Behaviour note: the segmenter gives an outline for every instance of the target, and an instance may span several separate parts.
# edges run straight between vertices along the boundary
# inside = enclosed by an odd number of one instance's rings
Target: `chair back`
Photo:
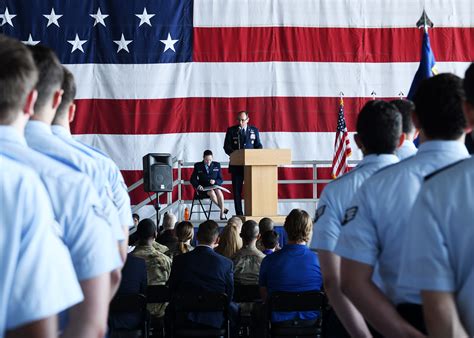
[[[317,291],[309,291],[305,292],[275,292],[271,294],[269,298],[268,305],[269,311],[274,312],[274,311],[279,312],[306,311],[322,311],[324,307],[325,303],[325,296],[323,292]]]
[[[170,301],[170,295],[169,288],[165,285],[149,285],[146,292],[147,298],[147,303],[150,304],[161,303],[165,303]]]
[[[176,312],[222,312],[227,313],[228,308],[229,304],[228,296],[224,293],[206,292],[201,293],[182,293],[174,295],[172,301]]]
[[[260,302],[262,301],[260,292],[260,288],[259,285],[255,285],[235,284],[234,286],[234,290],[233,301],[237,303],[254,302]]]
[[[135,312],[146,312],[146,297],[142,294],[121,294],[115,296],[112,300],[109,307],[109,311],[112,313]]]

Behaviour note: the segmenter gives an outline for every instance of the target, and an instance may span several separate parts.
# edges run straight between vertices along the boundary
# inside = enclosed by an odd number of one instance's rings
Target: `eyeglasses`
[[[237,121],[240,122],[244,122],[248,120],[248,118],[242,119],[238,118]]]

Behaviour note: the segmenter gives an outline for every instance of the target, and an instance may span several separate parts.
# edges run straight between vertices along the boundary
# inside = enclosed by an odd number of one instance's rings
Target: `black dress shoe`
[[[221,215],[220,220],[227,220],[227,219],[226,215],[222,216]]]

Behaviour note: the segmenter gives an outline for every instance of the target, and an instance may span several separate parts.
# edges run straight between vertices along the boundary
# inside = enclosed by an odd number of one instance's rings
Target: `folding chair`
[[[147,304],[155,304],[166,303],[170,301],[170,295],[169,288],[164,285],[149,285],[146,292],[147,296]],[[159,337],[165,337],[165,321],[164,317],[160,318],[156,318],[151,316],[149,325],[150,335],[154,336],[158,336],[158,330],[160,333]]]
[[[258,302],[262,301],[260,293],[260,288],[258,284],[256,285],[252,285],[240,284],[236,283],[235,285],[234,283],[234,292],[233,301],[237,303],[254,302]]]
[[[256,304],[261,304],[262,301],[260,293],[260,289],[259,285],[248,285],[235,283],[234,286],[234,292],[233,301],[236,303],[240,303],[240,307],[241,309],[239,319],[240,317],[238,332],[239,330],[239,337],[251,337],[252,319],[252,313]]]
[[[325,306],[326,300],[325,293],[318,291],[310,291],[306,292],[275,292],[270,295],[267,305],[268,327],[269,337],[322,337],[323,310]],[[298,319],[282,322],[271,322],[271,316],[272,312],[292,312],[295,311],[319,311],[319,318],[313,321],[300,320]]]
[[[138,314],[141,319],[139,325],[135,328],[129,328],[125,329],[121,328],[115,328],[111,325],[109,325],[110,330],[109,335],[111,338],[118,337],[143,337],[148,338],[148,322],[146,306],[146,297],[142,294],[130,294],[126,295],[116,295],[112,300],[109,307],[109,318],[115,315]]]
[[[212,208],[215,204],[205,192],[200,192],[196,190],[195,190],[191,207],[189,219],[191,219],[193,214],[193,210],[195,206],[200,206],[201,211],[194,211],[194,213],[203,214],[205,215],[207,221],[210,219],[211,213],[216,212],[220,212],[220,209],[216,210]],[[205,207],[206,204],[202,202],[207,200],[209,200],[209,207],[207,211]]]
[[[174,295],[172,298],[171,304],[173,311],[173,337],[230,337],[229,304],[229,300],[226,294],[222,293],[206,292],[202,293],[189,293]],[[224,321],[221,328],[205,327],[199,324],[195,325],[183,321],[189,313],[209,313],[212,312],[219,312],[223,314]]]

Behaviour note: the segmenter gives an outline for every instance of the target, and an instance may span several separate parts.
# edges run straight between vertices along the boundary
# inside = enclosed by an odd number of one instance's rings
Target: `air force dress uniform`
[[[237,125],[228,128],[225,136],[224,149],[227,155],[230,155],[233,151],[241,149],[259,149],[263,148],[262,144],[260,140],[259,132],[257,128],[249,125],[245,128],[241,128]],[[229,171],[232,175],[232,180],[235,210],[237,215],[243,215],[241,198],[244,176],[244,170],[243,166],[229,166]]]
[[[333,252],[336,246],[341,230],[341,224],[344,214],[357,190],[367,178],[371,176],[380,169],[388,165],[398,163],[398,159],[395,155],[383,154],[381,155],[366,155],[363,159],[352,171],[331,182],[325,187],[319,200],[314,222],[313,237],[310,245],[311,249],[320,249]]]
[[[342,224],[342,230],[335,251],[339,256],[373,266],[377,265],[388,298],[395,304],[409,303],[414,304],[421,304],[419,292],[414,286],[398,287],[397,282],[401,258],[402,246],[407,237],[406,231],[411,225],[408,217],[422,184],[424,177],[442,167],[468,157],[468,152],[462,143],[455,141],[430,141],[420,145],[417,155],[381,170],[366,181],[359,189],[346,212]]]
[[[474,209],[472,205],[474,198],[474,159],[471,158],[442,170],[426,179],[411,214],[409,221],[410,226],[404,241],[398,280],[400,287],[413,287],[419,290],[426,290],[455,293],[456,303],[460,318],[469,336],[474,336]]]
[[[401,146],[395,151],[395,155],[401,160],[403,160],[410,157],[415,155],[417,153],[417,149],[415,145],[412,141],[408,140],[405,140]]]
[[[68,144],[76,148],[92,158],[96,161],[101,170],[106,176],[112,192],[112,199],[118,211],[121,226],[133,227],[133,223],[130,198],[122,175],[119,169],[113,160],[109,158],[106,154],[73,138],[70,132],[64,127],[57,125],[53,125],[51,128],[54,135],[55,135]]]
[[[198,186],[206,187],[211,186],[210,180],[214,180],[216,185],[221,185],[223,181],[222,176],[220,163],[215,161],[211,162],[210,166],[208,166],[202,161],[194,164],[194,169],[190,181],[196,190]]]
[[[25,140],[16,129],[10,126],[0,126],[0,153],[10,157],[36,171],[46,188],[52,205],[55,218],[59,225],[59,232],[70,253],[77,277],[79,281],[90,279],[105,273],[110,272],[121,266],[121,261],[116,243],[109,224],[102,213],[101,204],[99,197],[88,176],[72,169],[64,164],[34,150],[28,147]]]
[[[25,137],[27,142],[30,147],[63,163],[77,171],[81,172],[89,176],[100,197],[102,212],[106,217],[114,235],[119,242],[125,239],[124,232],[118,216],[118,211],[113,202],[111,189],[105,175],[96,164],[93,159],[82,152],[67,144],[52,133],[51,126],[39,121],[29,121],[26,126],[25,131]]]
[[[5,331],[13,329],[47,317],[53,316],[83,300],[83,296],[73,268],[70,256],[62,242],[55,232],[54,217],[47,193],[39,178],[32,170],[5,156],[0,154],[0,200],[2,204],[2,211],[0,215],[0,337],[4,337]]]

